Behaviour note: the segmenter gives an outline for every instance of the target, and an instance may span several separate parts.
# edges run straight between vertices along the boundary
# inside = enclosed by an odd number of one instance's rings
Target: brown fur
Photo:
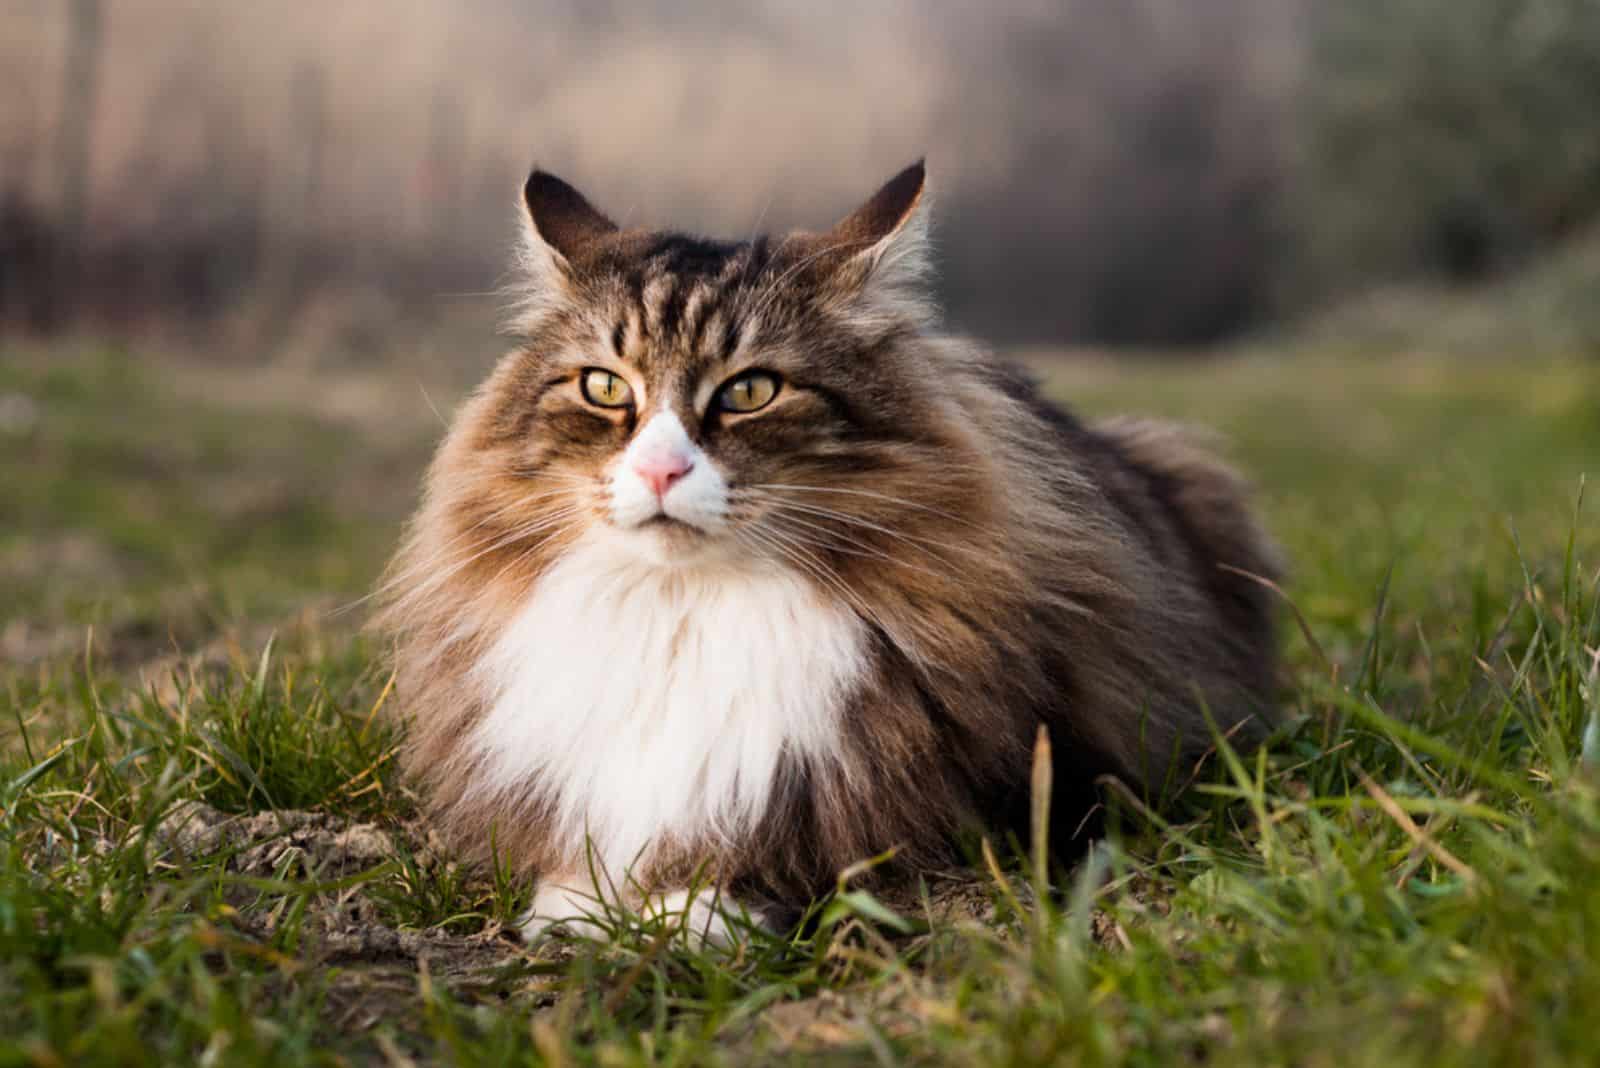
[[[1261,586],[1227,568],[1274,577],[1277,555],[1249,512],[1241,479],[1174,427],[1132,421],[1089,427],[1040,398],[1031,385],[970,344],[938,334],[917,284],[921,264],[922,168],[902,174],[832,233],[730,244],[617,229],[563,182],[538,173],[528,184],[530,293],[521,310],[521,342],[462,409],[428,476],[424,502],[392,567],[382,623],[397,640],[400,702],[409,720],[405,767],[425,787],[438,820],[467,853],[483,855],[491,840],[526,873],[571,871],[583,861],[552,850],[543,804],[469,797],[475,769],[460,743],[485,706],[468,673],[550,563],[590,524],[605,523],[600,473],[651,411],[595,411],[576,395],[582,368],[619,362],[648,382],[678,385],[684,423],[726,471],[738,522],[793,534],[773,562],[805,571],[823,596],[843,600],[870,627],[872,672],[843,717],[849,749],[868,777],[790,761],[756,833],[732,848],[703,842],[659,842],[636,877],[651,886],[679,885],[704,864],[718,880],[794,903],[828,886],[842,867],[894,847],[910,866],[946,861],[953,835],[964,827],[1006,825],[1024,806],[1031,747],[1039,724],[1049,727],[1057,757],[1057,828],[1077,828],[1104,773],[1156,792],[1212,743],[1201,708],[1249,741],[1268,723],[1275,660],[1271,606]],[[747,366],[774,371],[786,384],[771,408],[751,416],[702,416],[689,403],[702,380],[719,381]],[[816,487],[800,499],[838,514],[781,512],[750,487],[772,484]]]

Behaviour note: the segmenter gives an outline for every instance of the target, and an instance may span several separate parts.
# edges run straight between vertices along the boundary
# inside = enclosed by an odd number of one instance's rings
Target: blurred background
[[[940,293],[953,323],[1036,365],[1055,393],[1089,409],[1161,412],[1220,427],[1236,441],[1296,555],[1366,507],[1354,552],[1373,566],[1433,537],[1450,506],[1472,524],[1538,495],[1568,516],[1573,482],[1600,448],[1600,2],[1582,0],[719,0],[649,5],[610,0],[345,0],[264,4],[232,0],[0,0],[0,484],[0,651],[25,664],[80,642],[85,622],[129,658],[216,634],[219,620],[275,621],[308,603],[366,589],[391,547],[448,410],[504,347],[494,333],[522,177],[533,162],[564,175],[622,223],[741,237],[759,230],[826,227],[907,162],[926,154],[934,180]],[[1433,477],[1441,495],[1421,509],[1405,493]]]
[[[910,159],[927,154],[937,186],[943,293],[954,322],[1002,343],[1211,347],[1404,280],[1469,285],[1517,271],[1592,235],[1600,204],[1600,4],[1587,0],[1008,0],[1001,2],[722,0],[640,6],[611,0],[365,0],[267,5],[231,0],[6,0],[0,7],[0,324],[13,331],[178,329],[205,338],[215,359],[268,360],[290,353],[384,357],[394,336],[433,327],[500,280],[521,177],[532,161],[565,175],[621,221],[739,236],[760,228],[823,227]]]

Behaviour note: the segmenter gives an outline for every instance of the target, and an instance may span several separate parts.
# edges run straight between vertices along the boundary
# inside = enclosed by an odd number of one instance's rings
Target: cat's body
[[[1277,573],[1274,552],[1249,515],[1238,478],[1172,429],[1151,423],[1084,427],[973,346],[938,335],[918,287],[923,248],[920,166],[906,171],[831,233],[735,245],[618,231],[563,183],[538,173],[528,182],[530,297],[521,323],[525,340],[460,413],[430,473],[424,505],[393,568],[385,623],[397,634],[401,695],[410,719],[407,758],[446,830],[473,852],[495,847],[540,882],[530,928],[592,909],[595,895],[695,907],[697,926],[721,921],[680,892],[699,877],[755,906],[801,904],[851,863],[894,849],[905,867],[942,863],[962,827],[1007,825],[1025,806],[1031,748],[1041,723],[1053,737],[1058,828],[1079,826],[1105,773],[1158,793],[1213,741],[1203,713],[1251,738],[1265,722],[1274,670],[1271,612],[1260,578]]]

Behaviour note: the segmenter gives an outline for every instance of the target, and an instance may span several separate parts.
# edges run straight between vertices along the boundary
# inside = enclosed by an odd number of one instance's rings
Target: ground
[[[1588,358],[1470,359],[1298,346],[1194,363],[1030,354],[1052,394],[1088,413],[1170,414],[1215,429],[1252,478],[1293,566],[1283,591],[1287,725],[1261,753],[1219,751],[1182,807],[1161,814],[1111,788],[1112,836],[1086,862],[1060,871],[1015,842],[975,848],[972,869],[932,874],[917,892],[879,900],[844,883],[803,938],[755,937],[732,955],[692,949],[666,924],[619,919],[616,944],[522,947],[506,933],[528,890],[496,870],[463,871],[429,834],[393,764],[382,651],[361,633],[365,594],[394,543],[444,412],[470,377],[384,369],[230,369],[82,343],[0,350],[0,1060],[0,1064],[670,1063],[1473,1064],[1593,1063],[1600,973],[1600,526],[1581,479],[1600,470],[1600,364]]]

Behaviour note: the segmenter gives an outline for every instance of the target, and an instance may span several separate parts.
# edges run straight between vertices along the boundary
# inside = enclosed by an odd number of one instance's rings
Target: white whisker
[[[851,589],[817,557],[803,547],[791,542],[778,532],[769,529],[761,530],[751,527],[741,532],[776,550],[807,574],[840,596],[866,619],[878,626],[880,630],[888,631],[879,617],[855,590]]]
[[[771,525],[783,530],[795,539],[817,548],[865,558],[877,559],[934,576],[940,574],[931,569],[886,552],[858,540],[849,538],[845,533],[780,512],[771,517],[774,521]],[[827,540],[806,537],[798,531],[791,528],[795,526],[824,535]]]
[[[499,532],[492,534],[486,539],[464,546],[467,537],[489,522],[538,502],[567,494],[567,490],[558,490],[529,497],[520,497],[490,512],[469,527],[453,535],[451,539],[440,551],[440,556],[449,556],[459,549],[471,552],[502,536]],[[429,558],[417,562],[407,569],[384,578],[377,587],[364,596],[329,611],[327,618],[332,618],[350,611],[372,600],[384,597],[396,588],[423,573],[432,571],[438,566],[435,558]]]
[[[882,493],[842,487],[793,485],[794,484],[755,484],[752,489],[841,494],[866,497],[929,513],[968,526],[976,526],[970,520],[950,512],[907,499]]]
[[[772,508],[784,511],[793,511],[833,520],[845,525],[873,531],[895,539],[936,557],[935,549],[942,549],[950,552],[971,554],[975,551],[970,547],[951,544],[901,532],[837,510],[769,498],[765,503]]]
[[[543,516],[537,521],[518,528],[496,539],[489,545],[433,575],[418,586],[408,591],[399,599],[403,602],[413,601],[432,592],[464,569],[483,557],[539,533],[543,530],[583,510],[584,505],[575,505]]]

